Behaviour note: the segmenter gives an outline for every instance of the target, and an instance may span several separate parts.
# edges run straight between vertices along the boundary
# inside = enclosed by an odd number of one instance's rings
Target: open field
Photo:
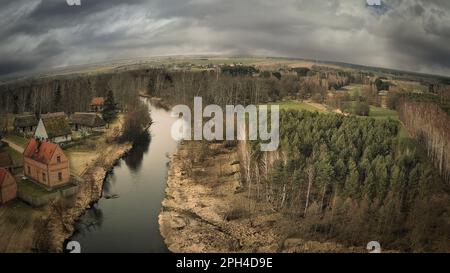
[[[399,90],[403,91],[412,92],[426,92],[428,91],[428,87],[424,85],[423,85],[419,82],[410,81],[398,80],[393,80],[389,81],[391,82],[397,86]]]
[[[377,119],[386,119],[390,118],[394,120],[398,120],[398,115],[396,111],[394,110],[389,109],[380,107],[372,106],[370,106],[370,111],[369,116],[374,118]]]
[[[399,138],[403,138],[410,137],[410,136],[404,125],[400,122],[398,115],[398,113],[394,110],[389,109],[380,107],[372,106],[370,106],[369,118],[370,117],[377,119],[390,119],[398,121],[400,124]]]
[[[344,87],[341,89],[347,91],[350,96],[352,97],[356,97],[361,96],[363,91],[364,85],[360,84],[351,84],[349,85]]]
[[[325,108],[320,107],[315,105],[312,103],[303,102],[295,101],[285,101],[281,102],[271,103],[273,105],[278,105],[280,106],[280,110],[302,110],[311,111],[326,112]]]
[[[0,252],[22,252],[25,250],[30,251],[33,247],[33,239],[34,230],[33,225],[34,221],[42,216],[46,215],[46,208],[35,209],[20,201],[16,200],[4,205],[0,206]]]
[[[65,152],[69,158],[69,162],[70,166],[72,172],[78,176],[82,176],[89,166],[98,158],[99,154],[95,150],[89,151],[82,151],[84,152],[76,151],[70,151],[70,150]]]

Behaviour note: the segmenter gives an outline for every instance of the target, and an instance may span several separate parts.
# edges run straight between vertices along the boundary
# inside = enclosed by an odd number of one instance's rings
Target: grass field
[[[50,191],[46,191],[43,187],[39,186],[32,182],[27,179],[22,179],[18,178],[17,181],[18,188],[20,188],[20,191],[24,193],[26,195],[32,197],[39,197],[48,195],[48,194],[56,192],[56,190]]]
[[[370,106],[370,111],[369,116],[378,119],[386,119],[390,118],[394,120],[398,120],[398,115],[396,111],[394,110],[389,109],[380,107],[372,106]]]
[[[343,90],[347,90],[348,94],[353,98],[358,97],[362,95],[364,85],[360,84],[352,84],[347,86],[346,85],[343,89]]]
[[[285,101],[281,102],[271,103],[271,105],[278,105],[280,106],[280,110],[291,110],[289,109],[296,110],[300,110],[313,111],[324,112],[323,109],[321,109],[310,104],[304,103],[306,102],[288,101]]]
[[[394,110],[383,108],[382,107],[370,106],[370,111],[369,116],[376,119],[390,119],[398,121],[400,124],[399,138],[403,138],[410,137],[409,133],[400,121],[399,116],[398,118],[398,113]]]

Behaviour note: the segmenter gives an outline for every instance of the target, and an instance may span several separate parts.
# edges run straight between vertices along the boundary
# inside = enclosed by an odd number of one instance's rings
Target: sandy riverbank
[[[365,250],[358,248],[347,248],[335,243],[307,241],[294,234],[292,228],[299,223],[295,220],[291,220],[274,211],[270,208],[249,199],[246,191],[240,190],[240,171],[237,148],[228,149],[221,144],[209,144],[211,154],[203,161],[197,159],[202,150],[200,142],[183,142],[176,154],[172,158],[167,180],[166,197],[162,203],[162,210],[159,216],[160,231],[169,250],[173,252],[338,252],[360,252]]]

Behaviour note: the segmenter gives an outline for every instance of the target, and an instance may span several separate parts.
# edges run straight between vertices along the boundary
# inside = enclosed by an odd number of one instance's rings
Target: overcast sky
[[[212,54],[280,56],[337,61],[410,70],[412,71],[450,75],[450,0],[383,0],[384,8],[378,9],[367,6],[365,0],[168,0],[81,0],[81,6],[69,6],[65,0],[0,0],[0,75],[110,60],[146,56],[190,54]]]

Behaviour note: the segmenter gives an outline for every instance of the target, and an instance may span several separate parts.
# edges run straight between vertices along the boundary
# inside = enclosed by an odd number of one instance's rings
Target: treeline
[[[207,103],[228,104],[256,104],[276,101],[288,96],[299,99],[313,99],[322,103],[326,98],[328,90],[337,89],[350,83],[361,83],[366,79],[363,73],[348,72],[320,67],[313,67],[312,69],[298,68],[292,69],[298,73],[290,74],[282,74],[276,70],[265,74],[252,66],[226,66],[221,68],[221,73],[214,71],[174,71],[155,68],[131,70],[116,72],[92,74],[79,74],[22,80],[18,82],[0,85],[0,113],[12,113],[33,112],[37,114],[60,111],[70,113],[88,110],[91,98],[95,96],[107,97],[108,91],[112,91],[120,107],[136,103],[139,92],[163,98],[170,103],[182,103],[189,104],[194,96],[202,96]]]
[[[173,71],[163,70],[155,71],[150,78],[147,90],[149,95],[162,98],[172,104],[178,103],[191,104],[193,96],[202,96],[204,101],[221,105],[230,104],[257,104],[277,101],[283,98],[288,97],[294,98],[302,100],[307,99],[312,99],[318,102],[324,102],[327,96],[327,92],[335,87],[337,89],[350,83],[363,81],[364,77],[357,73],[330,72],[296,69],[300,71],[308,71],[303,74],[288,74],[282,75],[278,72],[274,72],[262,71],[259,76],[253,76],[254,71],[245,66],[231,67],[227,70],[222,69],[222,73],[204,71],[198,72],[188,71]]]
[[[399,101],[412,101],[420,103],[429,103],[435,105],[445,112],[450,115],[450,98],[445,97],[430,93],[391,93],[389,97],[389,108],[395,109]]]
[[[426,148],[427,154],[434,164],[436,168],[447,183],[450,185],[450,106],[444,99],[438,99],[437,96],[424,96],[411,94],[401,96],[396,102],[396,109],[399,113],[399,117],[405,125],[408,130],[419,142],[422,146]]]
[[[383,121],[297,111],[281,111],[281,148],[274,154],[260,152],[257,142],[252,142],[249,149],[244,151],[247,185],[252,196],[260,202],[268,204],[288,217],[294,217],[302,219],[298,227],[292,228],[304,237],[319,240],[331,239],[349,245],[364,245],[373,240],[379,241],[385,249],[393,249],[407,251],[448,251],[450,247],[450,234],[448,185],[444,184],[413,139],[398,139],[399,124],[391,120]]]
[[[108,92],[112,91],[116,100],[121,108],[131,105],[135,105],[138,101],[138,94],[140,90],[145,90],[148,84],[148,76],[146,71],[128,71],[117,73],[108,73],[92,75],[82,75],[60,76],[45,78],[24,80],[19,82],[1,85],[0,88],[0,114],[7,113],[12,113],[33,112],[37,114],[61,111],[68,113],[88,111],[92,97],[96,96],[107,97]]]

